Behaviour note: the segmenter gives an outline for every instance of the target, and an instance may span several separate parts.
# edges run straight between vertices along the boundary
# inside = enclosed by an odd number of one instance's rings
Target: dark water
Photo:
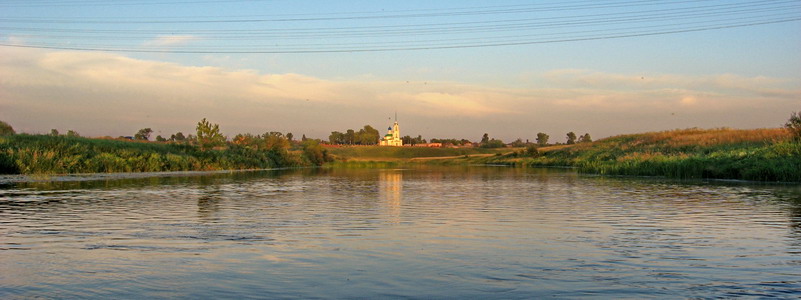
[[[574,298],[801,297],[801,190],[795,185],[757,185],[744,183],[692,182],[582,176],[569,171],[475,167],[461,168],[399,170],[308,170],[202,174],[140,178],[123,175],[40,179],[0,177],[0,221],[0,298],[370,298]]]

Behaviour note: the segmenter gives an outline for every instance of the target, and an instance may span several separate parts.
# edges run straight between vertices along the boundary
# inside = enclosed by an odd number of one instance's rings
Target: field
[[[612,175],[663,176],[674,178],[708,178],[795,182],[801,181],[801,142],[792,140],[788,132],[783,129],[736,130],[723,128],[710,130],[696,129],[688,129],[616,136],[593,142],[552,149],[541,149],[538,154],[527,156],[520,152],[510,153],[504,155],[469,160],[473,163],[500,164],[520,166],[563,166],[576,167],[580,172]]]

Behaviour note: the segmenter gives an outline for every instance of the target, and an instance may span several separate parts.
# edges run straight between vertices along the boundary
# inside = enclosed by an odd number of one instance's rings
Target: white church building
[[[401,138],[398,122],[395,121],[393,126],[388,128],[388,132],[379,142],[379,146],[402,146],[403,144]]]

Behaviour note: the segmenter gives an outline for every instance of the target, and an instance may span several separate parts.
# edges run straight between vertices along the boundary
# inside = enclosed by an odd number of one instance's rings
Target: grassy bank
[[[801,182],[801,142],[792,141],[788,132],[783,129],[738,130],[728,129],[703,130],[699,129],[687,129],[670,131],[616,136],[591,143],[582,144],[546,151],[528,157],[519,153],[512,153],[500,156],[472,159],[471,163],[501,164],[523,166],[565,166],[576,167],[581,172],[612,175],[663,176],[674,178],[706,178]]]
[[[198,147],[184,144],[155,143],[74,137],[20,134],[0,137],[0,174],[52,174],[85,173],[140,172],[221,170],[248,169],[261,169],[294,166],[307,164],[300,155],[281,150],[256,150],[246,147],[230,146],[223,150],[213,150],[201,151]]]

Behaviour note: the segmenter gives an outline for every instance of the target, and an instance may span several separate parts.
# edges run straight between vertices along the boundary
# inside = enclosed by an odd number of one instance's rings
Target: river
[[[567,170],[490,167],[452,167],[401,169],[316,169],[238,172],[87,175],[44,178],[17,176],[0,177],[0,298],[90,298],[106,299],[145,298],[303,298],[521,299],[540,298],[588,298],[801,297],[801,190],[798,185],[590,176]]]

